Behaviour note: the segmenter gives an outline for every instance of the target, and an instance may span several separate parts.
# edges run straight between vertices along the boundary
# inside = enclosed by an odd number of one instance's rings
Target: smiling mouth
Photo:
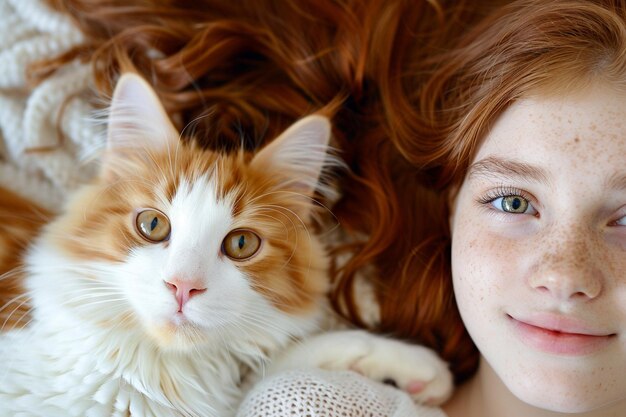
[[[507,315],[513,326],[514,332],[521,340],[526,345],[536,350],[551,354],[569,356],[580,356],[594,353],[602,349],[612,342],[615,338],[617,334],[611,334],[599,335],[586,333],[578,330],[560,329],[553,329],[548,326],[544,327],[519,320],[509,315]]]

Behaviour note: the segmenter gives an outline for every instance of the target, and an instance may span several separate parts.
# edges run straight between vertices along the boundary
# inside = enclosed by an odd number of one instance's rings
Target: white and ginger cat
[[[107,145],[99,177],[72,196],[63,213],[46,227],[26,255],[26,287],[33,308],[29,326],[0,335],[0,416],[170,416],[225,417],[234,414],[242,396],[242,379],[276,370],[320,366],[332,369],[352,369],[377,379],[392,379],[418,401],[442,402],[450,393],[453,384],[446,365],[430,350],[354,330],[320,333],[320,324],[330,312],[324,300],[328,289],[327,258],[322,243],[311,231],[312,214],[320,208],[311,200],[325,167],[338,163],[326,153],[331,129],[325,117],[312,116],[302,119],[254,155],[243,152],[224,154],[201,149],[191,141],[183,144],[152,89],[140,77],[126,73],[117,84],[110,110]]]

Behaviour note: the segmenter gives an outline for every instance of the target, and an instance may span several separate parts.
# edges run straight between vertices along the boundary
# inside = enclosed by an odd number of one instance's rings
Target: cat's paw
[[[439,405],[446,401],[452,393],[453,387],[453,377],[446,363],[431,350],[422,346],[408,344],[392,340],[381,339],[377,341],[374,347],[367,355],[363,356],[351,365],[351,369],[367,377],[396,387],[408,393],[416,403],[430,405]]]

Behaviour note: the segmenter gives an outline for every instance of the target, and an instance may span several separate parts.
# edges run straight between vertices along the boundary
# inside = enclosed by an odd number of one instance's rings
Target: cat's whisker
[[[291,219],[292,217],[296,219],[300,224],[305,231],[306,229],[309,239],[311,238],[310,233],[309,235],[308,230],[306,222],[293,210],[289,208],[275,205],[271,204],[265,204],[259,207],[266,208],[272,208],[276,210],[277,211],[284,210],[290,213],[293,216],[286,216]],[[295,223],[293,223],[295,229]]]
[[[30,243],[27,236],[19,236],[5,235],[1,237],[4,239],[3,245],[9,244],[17,248],[17,252],[23,252],[29,247]]]
[[[236,323],[240,325],[245,324],[251,326],[247,329],[249,330],[257,332],[264,334],[264,329],[269,328],[281,335],[291,338],[294,336],[286,330],[275,324],[270,321],[263,318],[263,310],[261,309],[256,313],[253,308],[249,310],[251,311],[241,316],[242,321]]]
[[[107,268],[103,266],[96,264],[85,262],[83,263],[70,263],[54,265],[29,265],[26,271],[37,273],[45,273],[51,270],[65,271],[79,274],[83,272],[88,273],[108,274],[109,272]]]
[[[108,294],[119,294],[121,295],[125,293],[120,289],[114,286],[109,286],[105,285],[97,286],[93,285],[93,281],[88,281],[87,287],[83,283],[79,284],[75,284],[74,286],[79,288],[76,290],[71,290],[75,293],[84,292],[95,292],[102,291],[106,290]]]
[[[124,299],[124,294],[117,292],[109,292],[101,291],[96,293],[92,292],[81,291],[81,292],[76,291],[72,291],[68,294],[72,294],[72,298],[67,299],[67,301],[73,303],[77,301],[80,301],[92,299],[109,299],[113,301],[118,300],[110,297],[114,296],[119,296],[119,299]]]
[[[127,299],[123,294],[117,293],[107,293],[103,292],[97,293],[91,293],[74,295],[74,293],[70,291],[68,294],[73,296],[64,300],[59,305],[66,306],[72,306],[75,308],[82,308],[93,305],[106,304],[110,304],[110,308],[117,306],[123,307],[127,305]],[[120,298],[113,298],[113,296],[117,296]]]
[[[265,218],[272,222],[276,222],[281,224],[285,234],[287,237],[289,230],[287,224],[278,218],[270,215],[271,214],[265,214],[255,213],[254,215],[255,219],[260,218]]]
[[[24,328],[24,329],[28,327],[34,320],[31,313],[32,309],[30,309],[16,321],[14,322],[13,327],[12,325],[10,329],[5,330],[4,325],[0,327],[0,332],[4,332],[4,331],[8,332],[12,331],[16,329]],[[30,317],[28,321],[27,321],[23,324],[21,324],[22,320],[23,320],[28,317]]]
[[[264,193],[254,197],[250,199],[250,203],[255,203],[259,200],[271,196],[275,194],[287,194],[305,198],[309,200],[312,203],[317,201],[312,197],[307,194],[302,193],[291,190],[276,190],[276,189]]]
[[[18,295],[7,301],[4,305],[0,306],[0,312],[2,311],[10,305],[23,298],[24,298],[28,299],[26,300],[27,302],[30,298],[28,293],[24,293],[19,295]]]
[[[310,232],[306,224],[300,216],[292,210],[291,209],[287,209],[288,211],[292,213],[301,224],[306,234],[309,241],[309,243],[312,239]],[[288,260],[289,263],[296,251],[298,243],[297,238],[294,247],[294,248]],[[311,257],[309,257],[309,262],[308,266],[307,271],[310,270],[311,263],[312,261]],[[296,238],[299,235],[297,234],[296,234]]]
[[[127,235],[121,227],[119,227],[117,228],[118,232],[118,236],[122,238],[123,238],[126,243],[127,247],[128,247],[132,248],[135,244],[135,243],[131,241]]]
[[[25,299],[16,306],[13,309],[7,316],[6,318],[0,327],[0,331],[5,331],[5,328],[12,316],[14,314],[26,303],[31,299],[27,297],[26,299]],[[10,330],[9,328],[9,331],[14,329],[17,323],[16,322]],[[32,311],[31,310],[30,308],[28,312]]]
[[[120,184],[127,184],[135,182],[141,184],[152,184],[148,180],[142,179],[131,179],[120,176],[115,180],[110,182],[101,188],[88,203],[83,210],[83,220],[86,221],[88,217],[88,213],[90,213],[93,209],[96,204],[101,198],[110,193],[110,190],[114,189],[120,186]]]
[[[264,205],[259,208],[277,212],[282,214],[290,221],[294,229],[298,228],[297,227],[291,216],[286,216],[279,210],[286,210],[298,219],[303,227],[310,241],[311,237],[305,223],[302,220],[294,211],[287,208],[273,205]],[[290,263],[293,257],[297,250],[298,242],[298,235],[299,234],[295,233],[295,241],[291,252],[289,258],[285,261],[280,269],[284,268],[284,267]]]
[[[74,288],[68,285],[66,292],[73,297],[65,299],[62,305],[72,305],[78,302],[95,299],[104,299],[104,302],[109,301],[112,303],[119,301],[127,301],[125,294],[121,291],[104,287],[99,289],[79,286],[74,286]]]
[[[300,298],[306,301],[316,301],[319,296],[316,294],[311,294],[306,288],[302,288],[298,286],[294,286],[289,290],[294,293]],[[261,282],[255,282],[254,285],[257,289],[261,290],[267,294],[272,294],[276,293],[276,289],[270,286],[265,285]],[[290,307],[290,305],[285,304],[276,299],[270,299],[274,304],[278,306]],[[296,268],[294,269],[297,271],[300,269]]]
[[[21,327],[19,328],[26,328],[31,325],[34,321],[34,318],[31,317],[30,311],[29,310],[29,314],[23,316],[19,319],[18,320],[10,331],[11,331],[19,326]],[[30,317],[25,323],[21,324],[20,322],[26,317]]]
[[[193,127],[193,125],[197,125],[199,121],[203,119],[212,117],[214,112],[213,111],[209,111],[207,112],[202,114],[189,121],[181,131],[178,142],[181,142],[182,137],[185,135],[185,131],[190,127]],[[188,134],[187,136],[193,137],[196,135],[192,134]]]
[[[116,318],[115,324],[110,328],[111,333],[120,329],[124,329],[130,327],[135,327],[130,325],[135,325],[135,319],[130,311],[125,311],[120,313],[121,317]]]
[[[258,318],[258,315],[250,314],[246,316],[246,320],[257,328],[261,332],[263,332],[264,328],[270,328],[274,331],[278,333],[291,339],[296,340],[296,336],[295,336],[288,331],[283,329],[276,325],[270,324],[263,320]],[[316,327],[314,328],[317,330],[320,328]]]
[[[246,314],[245,314],[238,318],[241,320],[236,320],[229,322],[229,327],[234,327],[242,333],[250,333],[248,332],[256,333],[260,333],[258,326],[249,326],[249,321]],[[272,328],[273,324],[267,323],[268,327]],[[259,320],[260,325],[261,320]]]
[[[213,318],[217,322],[217,326],[211,328],[212,334],[216,335],[220,342],[223,347],[230,353],[230,344],[226,342],[228,341],[224,334],[224,329],[226,326],[226,321],[218,315]]]
[[[110,304],[112,307],[118,305],[124,305],[128,300],[124,297],[116,298],[112,298],[108,296],[101,296],[99,295],[90,297],[87,295],[74,297],[65,301],[62,305],[69,305],[73,304],[77,302],[81,302],[83,304],[79,307],[81,308],[95,305],[106,304]],[[106,298],[101,300],[98,298]]]
[[[332,217],[335,221],[335,226],[331,230],[331,231],[339,227],[339,223],[338,219],[334,214],[330,208],[314,197],[307,194],[301,193],[291,190],[273,190],[273,191],[262,194],[251,199],[251,202],[256,202],[256,200],[267,197],[273,194],[287,194],[295,196],[308,200],[310,205],[321,208],[325,211],[328,216]],[[321,223],[320,221],[317,222]]]
[[[26,268],[22,266],[18,266],[0,275],[0,282],[4,280],[7,280],[23,274],[28,273],[27,272]]]

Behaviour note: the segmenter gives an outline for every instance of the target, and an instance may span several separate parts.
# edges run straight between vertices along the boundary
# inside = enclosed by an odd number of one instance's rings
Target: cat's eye
[[[242,229],[238,229],[230,232],[225,238],[222,243],[222,251],[225,255],[234,260],[245,260],[255,255],[261,247],[261,238],[255,233],[249,230]]]
[[[155,209],[145,209],[137,213],[135,221],[136,231],[145,239],[151,242],[159,242],[169,239],[171,228],[169,220],[165,214]]]

